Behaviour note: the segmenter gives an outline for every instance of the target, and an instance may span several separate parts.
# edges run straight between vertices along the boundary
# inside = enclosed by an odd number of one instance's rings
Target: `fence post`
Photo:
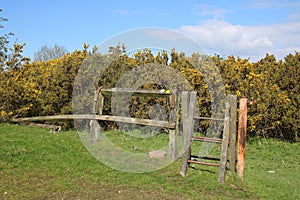
[[[178,149],[177,151],[178,141],[177,136],[178,136],[177,132],[178,130],[176,126],[172,129],[169,128],[169,147],[170,159],[175,161],[178,155]],[[169,117],[169,122],[172,123],[176,123],[177,119],[177,106],[178,100],[177,96],[176,91],[172,93],[169,100],[170,100],[170,108],[171,106]]]
[[[92,111],[93,115],[95,115],[99,113],[99,111],[102,116],[103,103],[103,99],[104,100],[102,95],[100,91],[101,91],[101,87],[99,87],[96,91],[95,89],[94,96],[93,108]],[[91,144],[95,143],[95,141],[99,138],[100,130],[101,129],[100,126],[99,122],[96,120],[92,119],[91,121],[90,119],[90,142]],[[99,96],[99,92],[100,94],[100,99]]]
[[[181,169],[180,173],[182,176],[186,176],[186,173],[188,165],[188,160],[190,159],[191,149],[191,139],[193,132],[193,117],[197,100],[196,92],[192,92],[190,93],[186,91],[182,91],[182,111],[183,131],[184,140],[183,143],[183,153],[182,158]]]
[[[238,150],[237,169],[237,175],[242,179],[240,180],[244,181],[244,171],[245,163],[246,147],[246,143],[247,123],[247,98],[244,97],[240,99],[239,106],[239,112],[238,131]]]
[[[234,172],[236,171],[236,146],[237,128],[237,96],[235,95],[228,95],[228,102],[230,106],[230,127],[229,146],[229,169]]]
[[[223,136],[221,150],[220,166],[219,171],[219,176],[218,180],[220,183],[224,183],[225,179],[226,171],[227,158],[228,150],[229,134],[230,129],[228,128],[230,127],[229,112],[230,107],[228,103],[226,103],[226,108],[224,122]]]

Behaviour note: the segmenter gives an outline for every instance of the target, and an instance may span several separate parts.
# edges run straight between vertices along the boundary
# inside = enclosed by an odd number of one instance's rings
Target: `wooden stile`
[[[153,120],[145,119],[131,118],[119,116],[110,116],[116,119],[112,121],[120,122],[131,123],[142,125],[153,126],[160,127],[168,129],[169,137],[169,154],[171,160],[176,160],[178,156],[178,129],[179,117],[178,113],[179,101],[179,96],[176,92],[176,89],[171,92],[167,92],[159,90],[147,90],[141,89],[143,90],[128,88],[113,88],[109,89],[101,89],[99,96],[99,110],[102,106],[101,112],[97,115],[102,115],[103,103],[105,95],[112,95],[112,93],[122,94],[126,94],[132,96],[160,97],[164,97],[169,98],[170,109],[169,116],[169,121]],[[124,119],[121,122],[120,119]]]
[[[214,118],[195,116],[194,113],[196,102],[196,93],[183,92],[182,95],[183,128],[184,140],[184,151],[182,156],[182,160],[180,174],[185,177],[189,163],[196,164],[206,165],[211,166],[215,166],[219,167],[219,173],[218,180],[220,183],[224,183],[225,179],[227,165],[228,160],[228,148],[232,152],[230,158],[233,164],[235,164],[236,134],[236,96],[232,95],[228,96],[225,110],[225,114],[224,118]],[[222,139],[216,138],[212,138],[196,136],[192,136],[193,134],[193,123],[194,119],[199,119],[220,121],[224,121],[223,135]],[[217,143],[221,144],[221,152],[220,159],[216,158],[203,157],[195,156],[191,156],[191,145],[192,141],[197,141]],[[219,160],[220,163],[203,162],[198,159],[213,160]],[[231,144],[229,145],[229,140]]]
[[[41,121],[67,119],[90,120],[90,142],[93,143],[99,138],[101,121],[110,121],[135,124],[149,126],[159,127],[168,129],[169,137],[169,149],[170,159],[175,160],[178,158],[179,110],[181,104],[183,128],[183,135],[184,139],[183,144],[182,161],[180,171],[181,176],[186,176],[189,163],[206,165],[219,167],[219,172],[218,181],[224,184],[227,165],[229,161],[229,169],[235,172],[236,168],[239,177],[244,181],[244,169],[245,163],[246,141],[247,119],[247,98],[241,98],[239,105],[238,136],[238,154],[236,153],[237,111],[237,96],[228,94],[224,118],[213,118],[197,116],[195,114],[197,103],[197,93],[185,91],[178,93],[175,91],[168,93],[157,90],[139,90],[116,88],[106,89],[99,88],[95,92],[94,99],[94,103],[91,114],[66,115],[44,116],[12,119],[11,122],[16,122]],[[122,116],[103,115],[103,108],[105,97],[115,92],[126,94],[133,96],[141,96],[164,97],[169,98],[170,108],[170,113],[168,121],[135,118]],[[193,136],[194,120],[207,120],[224,121],[223,138],[213,138]],[[220,158],[212,158],[201,156],[191,156],[191,145],[193,141],[200,141],[221,144],[221,153]],[[220,161],[220,163],[212,163],[199,161],[202,160],[209,160]]]

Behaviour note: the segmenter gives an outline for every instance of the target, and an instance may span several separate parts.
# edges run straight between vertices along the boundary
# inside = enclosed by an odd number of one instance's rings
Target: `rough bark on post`
[[[183,176],[186,176],[186,173],[188,165],[188,161],[190,157],[191,146],[191,142],[189,134],[188,119],[188,114],[189,116],[188,110],[189,98],[189,94],[187,91],[183,91],[182,94],[182,112],[183,130],[183,135],[184,139],[183,143],[183,153],[182,157],[181,170],[180,174]]]
[[[229,107],[230,107],[228,103],[226,103],[226,108],[224,122],[223,136],[221,150],[220,166],[219,171],[219,176],[218,180],[220,183],[224,183],[225,179],[226,171],[227,158],[228,152],[229,134],[229,127],[230,123],[229,116]]]
[[[237,127],[237,122],[236,124],[237,118],[237,96],[235,95],[228,95],[228,102],[230,106],[230,123],[229,128],[230,126],[229,135],[230,133],[229,140],[229,169],[234,172],[236,171],[236,145]]]
[[[100,130],[100,125],[98,121],[93,119],[91,120],[90,121],[90,143],[95,143],[95,141],[99,138]],[[92,113],[93,115],[97,115],[98,110],[99,106],[98,101],[99,93],[101,89],[101,87],[99,87],[94,93],[94,99]],[[103,99],[100,99],[102,104],[103,106]],[[102,111],[101,109],[101,113],[102,115]],[[100,95],[101,97],[101,94]]]
[[[184,142],[182,159],[181,168],[180,174],[183,176],[186,176],[186,173],[188,165],[188,160],[190,159],[191,153],[191,140],[193,129],[193,118],[196,101],[196,92],[191,92],[190,95],[187,91],[183,91],[185,92],[182,92],[182,114],[183,128]]]
[[[238,131],[238,150],[237,169],[237,175],[242,179],[240,180],[244,181],[244,171],[245,163],[246,147],[246,143],[247,123],[247,98],[242,98],[240,99],[239,108],[239,112]]]
[[[170,127],[169,132],[169,147],[170,159],[175,161],[178,155],[178,149],[177,151],[178,144],[177,144],[178,142],[176,130],[176,125],[175,127],[171,129]],[[177,111],[177,98],[176,91],[174,91],[170,97],[170,106],[169,123],[176,123]]]

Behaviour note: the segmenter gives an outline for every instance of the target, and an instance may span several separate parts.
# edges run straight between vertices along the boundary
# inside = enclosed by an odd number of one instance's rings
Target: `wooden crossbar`
[[[193,136],[191,139],[195,141],[201,141],[208,142],[217,143],[221,144],[222,143],[222,139],[216,138],[202,137],[197,136]]]
[[[173,94],[172,93],[171,91],[167,91],[167,92],[163,90],[146,90],[126,88],[113,88],[109,89],[101,89],[101,93],[105,95],[112,94],[112,93],[125,94],[129,94],[133,96],[145,96],[150,97],[148,96],[157,97],[168,97]]]
[[[112,121],[128,123],[132,123],[141,125],[145,125],[159,127],[174,129],[175,129],[175,123],[171,123],[167,121],[163,121],[146,119],[142,119],[127,117],[120,116],[100,115],[56,115],[54,116],[42,116],[36,117],[18,118],[12,119],[12,122],[17,122],[36,121],[57,120],[68,119],[97,120],[108,121]]]

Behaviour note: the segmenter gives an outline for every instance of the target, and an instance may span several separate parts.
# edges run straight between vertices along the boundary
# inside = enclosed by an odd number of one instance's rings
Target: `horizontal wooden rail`
[[[101,93],[105,95],[106,95],[114,93],[126,94],[130,94],[134,96],[150,96],[163,97],[163,96],[167,97],[171,95],[172,95],[172,91],[167,92],[163,90],[143,90],[139,89],[135,90],[135,89],[116,88],[112,88],[110,89],[101,89]]]
[[[198,161],[201,160],[207,160],[220,161],[220,158],[211,157],[205,156],[201,156],[191,155],[191,159],[190,160]]]
[[[53,116],[41,116],[35,117],[19,118],[15,118],[10,121],[14,122],[18,122],[35,121],[57,120],[70,119],[94,120],[111,121],[121,122],[128,123],[151,126],[175,129],[175,123],[171,123],[167,121],[163,121],[146,119],[142,119],[127,117],[120,116],[100,115],[55,115]]]
[[[194,141],[199,141],[208,142],[217,143],[221,144],[222,143],[222,139],[216,138],[202,137],[197,136],[193,136],[192,139]]]

